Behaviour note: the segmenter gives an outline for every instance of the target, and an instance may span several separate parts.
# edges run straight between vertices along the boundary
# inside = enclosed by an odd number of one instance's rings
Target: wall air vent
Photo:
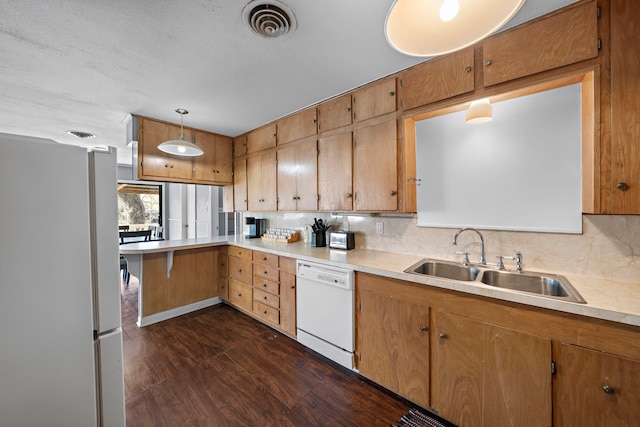
[[[95,137],[95,135],[90,133],[79,131],[73,130],[69,130],[65,132],[76,137],[83,139],[91,138]]]
[[[295,17],[289,8],[284,4],[276,0],[254,0],[247,4],[243,10],[243,21],[248,28],[255,34],[261,37],[270,38],[277,38],[289,35],[296,29],[296,21]]]

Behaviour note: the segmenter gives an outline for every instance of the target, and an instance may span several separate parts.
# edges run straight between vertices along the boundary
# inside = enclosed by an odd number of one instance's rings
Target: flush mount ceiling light
[[[395,0],[388,13],[385,24],[385,35],[389,44],[398,51],[404,54],[414,56],[436,56],[456,51],[471,45],[483,39],[501,28],[518,12],[526,0],[493,0],[489,2],[474,0]]]
[[[268,38],[276,38],[291,34],[296,27],[296,20],[291,10],[284,4],[276,0],[254,0],[246,5],[243,11],[243,21],[248,28],[255,34],[261,37]]]
[[[203,150],[194,143],[184,140],[183,131],[183,116],[189,113],[184,109],[179,108],[174,111],[180,115],[181,131],[180,138],[175,140],[169,140],[162,143],[158,146],[158,149],[166,153],[179,156],[184,156],[191,157],[203,155]]]
[[[66,133],[82,139],[93,138],[95,137],[95,134],[93,134],[85,132],[72,130],[70,130],[66,131]]]
[[[470,106],[466,113],[465,120],[468,123],[475,124],[480,123],[484,123],[492,120],[493,110],[492,106],[488,98],[484,98],[479,100],[473,101]]]

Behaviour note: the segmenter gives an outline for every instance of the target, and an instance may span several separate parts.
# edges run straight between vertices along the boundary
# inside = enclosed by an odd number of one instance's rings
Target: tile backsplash
[[[523,255],[524,269],[553,273],[585,275],[630,282],[640,283],[640,215],[583,215],[583,234],[566,234],[481,230],[484,237],[487,263],[495,263],[497,255],[510,256],[518,249]],[[336,229],[343,229],[355,232],[357,248],[397,252],[449,260],[461,260],[456,251],[470,252],[471,262],[477,262],[480,253],[479,238],[475,233],[464,233],[459,236],[457,246],[452,246],[452,237],[458,229],[417,227],[415,217],[335,215],[327,213],[244,213],[246,217],[267,218],[267,227],[275,227],[301,229],[312,223],[314,218],[322,218]],[[382,223],[383,234],[377,234],[376,223]],[[513,261],[506,260],[505,264],[509,269],[513,268]]]

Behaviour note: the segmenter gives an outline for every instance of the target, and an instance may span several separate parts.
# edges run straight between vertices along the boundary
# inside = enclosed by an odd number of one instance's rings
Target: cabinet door
[[[140,118],[139,155],[140,161],[139,178],[148,178],[152,179],[163,178],[174,178],[180,180],[192,180],[193,165],[191,157],[186,157],[174,156],[163,152],[158,149],[158,145],[170,139],[179,139],[181,135],[181,130],[179,126],[174,125],[145,118]],[[183,134],[185,140],[190,141],[192,140],[191,130],[185,128]]]
[[[353,95],[353,117],[354,123],[396,111],[396,77],[382,80],[368,85],[356,91]]]
[[[297,141],[278,151],[277,175],[278,209],[283,211],[300,210],[317,210],[317,154],[316,137],[313,136],[304,140]]]
[[[432,407],[437,410],[439,415],[452,422],[461,426],[483,426],[483,373],[484,343],[486,339],[486,331],[485,324],[469,319],[443,312],[436,312],[432,333],[433,339],[432,356]]]
[[[639,424],[640,392],[640,361],[631,360],[584,348],[570,345],[562,345],[560,356],[557,361],[558,395],[559,426],[630,426]]]
[[[354,180],[355,210],[366,211],[394,211],[398,209],[397,194],[397,125],[394,113],[383,121],[366,124],[356,129],[354,149]]]
[[[406,71],[400,81],[400,96],[402,108],[406,110],[410,109],[472,91],[474,90],[474,74],[473,70],[474,60],[474,47],[468,48],[416,66]]]
[[[246,143],[247,139],[247,135],[242,135],[235,137],[233,140],[233,152],[234,158],[241,157],[247,154],[247,145]]]
[[[228,256],[229,267],[228,274],[230,278],[232,278],[247,285],[252,286],[252,263],[250,260],[241,258],[234,256]]]
[[[640,214],[640,129],[638,125],[640,121],[640,64],[640,33],[637,26],[640,21],[640,9],[637,4],[623,0],[612,0],[611,5],[611,121],[611,127],[612,203],[611,214]]]
[[[241,160],[236,160],[234,163],[233,189],[234,193],[234,211],[246,211],[248,199],[247,190],[247,162],[246,158]]]
[[[352,122],[352,97],[350,93],[322,103],[318,106],[318,132],[324,132],[344,126],[350,125]]]
[[[276,159],[276,152],[273,152],[259,156],[247,159],[247,173],[248,211],[275,211],[277,207],[276,182],[277,178]]]
[[[291,336],[296,336],[296,274],[288,273],[281,270],[280,273],[280,328],[285,332]]]
[[[232,155],[233,143],[231,138],[216,135],[211,133],[199,131],[195,131],[195,139],[196,143],[205,153],[201,156],[195,157],[194,164],[194,179],[199,181],[214,182],[220,184],[227,184],[232,182]]]
[[[462,426],[531,426],[550,427],[552,423],[551,366],[551,340],[488,324],[471,319],[444,312],[436,312],[433,330],[433,377],[432,400],[433,406],[442,417]]]
[[[283,144],[317,134],[317,117],[316,108],[314,107],[309,109],[293,114],[278,121],[277,126],[277,145]]]
[[[593,1],[523,27],[504,32],[489,39],[482,43],[483,55],[483,79],[485,87],[492,85],[596,57],[598,53],[597,34],[597,3]]]
[[[552,427],[551,359],[551,340],[544,338],[495,326],[488,325],[488,339],[485,350],[484,413],[484,426],[527,426]]]
[[[168,304],[168,308],[175,308],[211,298],[217,293],[218,257],[217,249],[207,248],[189,250],[175,251],[173,257],[173,266],[169,281],[167,296]]]
[[[249,132],[246,137],[246,150],[247,154],[253,153],[259,151],[266,149],[276,147],[276,124],[269,124]]]
[[[380,295],[367,291],[360,291],[359,296],[357,328],[357,337],[358,369],[360,373],[381,385],[424,407],[429,407],[429,308]]]
[[[169,177],[169,166],[167,157],[168,155],[158,149],[158,145],[162,142],[168,140],[168,125],[164,123],[158,122],[144,118],[140,118],[139,153],[140,168],[139,169],[140,174],[139,178],[152,177]]]
[[[353,209],[353,181],[352,132],[350,131],[319,138],[318,145],[318,208],[322,211],[348,211]]]

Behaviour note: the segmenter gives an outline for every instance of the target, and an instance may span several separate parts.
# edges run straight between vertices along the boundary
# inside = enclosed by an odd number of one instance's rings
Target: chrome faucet
[[[452,245],[457,245],[457,239],[459,235],[463,232],[468,230],[473,231],[478,234],[480,238],[481,246],[481,252],[479,264],[482,265],[486,265],[485,251],[484,240],[483,235],[477,229],[473,228],[464,228],[462,229],[461,229],[455,234],[453,238]]]

